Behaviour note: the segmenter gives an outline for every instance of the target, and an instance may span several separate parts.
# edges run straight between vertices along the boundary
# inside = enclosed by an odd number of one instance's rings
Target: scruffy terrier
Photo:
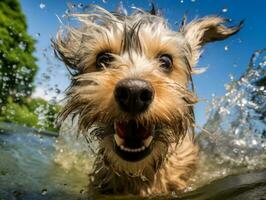
[[[130,193],[144,195],[181,191],[185,189],[189,178],[195,169],[197,160],[198,148],[194,141],[194,122],[193,105],[198,101],[193,90],[192,75],[195,71],[194,67],[200,56],[202,46],[209,42],[225,39],[239,31],[242,23],[234,27],[227,27],[222,25],[229,20],[214,16],[201,18],[188,23],[182,23],[178,31],[171,30],[166,21],[153,10],[149,12],[138,10],[129,16],[109,12],[98,6],[94,6],[85,14],[72,14],[79,22],[79,27],[67,26],[58,33],[57,37],[53,42],[53,46],[58,57],[70,68],[77,72],[72,79],[72,83],[67,93],[68,99],[58,119],[63,120],[70,115],[78,116],[79,131],[95,139],[99,145],[94,165],[94,169],[90,177],[90,186],[93,191],[104,193],[126,194]]]

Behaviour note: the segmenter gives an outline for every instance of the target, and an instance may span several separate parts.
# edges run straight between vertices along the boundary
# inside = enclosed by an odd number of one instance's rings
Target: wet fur
[[[194,68],[201,53],[201,48],[205,43],[226,38],[238,32],[241,26],[229,27],[224,26],[225,19],[215,16],[198,19],[187,24],[183,23],[178,31],[172,31],[165,20],[160,16],[139,10],[128,16],[108,12],[102,8],[95,6],[86,14],[73,14],[72,17],[76,18],[80,24],[77,28],[66,26],[58,32],[57,38],[52,41],[56,54],[70,69],[76,72],[73,76],[71,85],[67,93],[67,102],[59,117],[60,122],[70,115],[79,115],[79,131],[91,139],[96,139],[99,145],[93,171],[90,176],[90,186],[94,192],[127,194],[128,193],[145,195],[150,194],[159,194],[182,190],[186,188],[187,181],[196,166],[198,149],[193,140],[194,132],[194,122],[193,105],[198,101],[193,89],[192,75]],[[113,92],[117,82],[123,78],[140,78],[150,82],[155,90],[154,100],[146,112],[137,116],[134,120],[143,125],[158,124],[160,128],[156,132],[153,145],[153,149],[150,155],[140,161],[134,162],[125,161],[116,154],[113,148],[113,137],[112,126],[115,121],[128,120],[132,117],[121,111],[114,98]],[[114,58],[109,67],[97,72],[95,67],[96,57],[100,52],[109,52]],[[160,68],[160,63],[157,57],[162,54],[170,54],[173,59],[173,70],[169,73]]]

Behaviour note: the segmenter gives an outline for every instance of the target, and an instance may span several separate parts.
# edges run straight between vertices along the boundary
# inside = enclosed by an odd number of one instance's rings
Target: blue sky
[[[239,77],[246,69],[249,58],[253,51],[261,48],[266,47],[266,14],[265,9],[266,5],[266,1],[260,0],[247,1],[241,0],[157,0],[156,3],[162,11],[165,18],[167,18],[173,29],[178,29],[174,22],[180,20],[185,12],[188,12],[188,20],[209,15],[218,15],[232,19],[232,25],[237,23],[243,19],[245,20],[244,27],[238,34],[224,41],[212,43],[205,46],[203,55],[197,67],[209,67],[205,74],[197,75],[193,77],[199,98],[208,100],[197,104],[196,109],[196,120],[199,125],[203,125],[206,121],[205,110],[208,103],[212,95],[221,96],[225,93],[224,85],[230,81],[229,74]],[[40,68],[36,80],[38,90],[37,95],[44,95],[43,90],[47,91],[46,97],[55,94],[55,87],[63,91],[68,86],[69,82],[66,76],[67,72],[62,64],[54,59],[49,48],[50,44],[50,38],[55,35],[60,25],[60,23],[56,16],[61,17],[67,9],[67,1],[76,4],[82,3],[86,5],[91,3],[100,5],[109,10],[114,10],[120,1],[114,0],[79,0],[67,0],[20,0],[23,10],[26,15],[28,26],[28,31],[37,41],[35,54],[38,59],[38,64]],[[149,1],[142,1],[124,0],[123,3],[126,8],[134,6],[147,9],[149,8]],[[46,79],[42,74],[46,73]]]

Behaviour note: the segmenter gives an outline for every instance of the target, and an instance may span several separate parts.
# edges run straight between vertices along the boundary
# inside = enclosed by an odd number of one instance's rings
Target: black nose
[[[145,111],[151,103],[153,99],[154,95],[154,90],[150,83],[144,80],[140,79],[124,79],[120,81],[119,81],[116,86],[115,88],[114,95],[117,102],[122,110],[131,114],[137,114]]]

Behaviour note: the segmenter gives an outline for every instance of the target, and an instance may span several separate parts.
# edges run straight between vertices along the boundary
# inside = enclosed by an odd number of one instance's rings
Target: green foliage
[[[48,130],[57,131],[53,124],[57,113],[59,112],[60,107],[49,103],[42,99],[33,99],[29,98],[34,88],[33,82],[37,70],[36,59],[33,55],[35,42],[33,38],[27,34],[27,29],[26,20],[19,3],[18,0],[0,0],[0,121],[11,122],[32,127]]]
[[[17,0],[1,0],[0,3],[0,89],[0,100],[1,100],[0,104],[4,105],[7,100],[8,96],[12,96],[15,101],[19,102],[26,96],[30,96],[33,90],[33,83],[34,77],[37,71],[36,58],[32,55],[35,49],[34,46],[35,41],[27,34],[27,29],[26,20],[24,15],[21,10],[20,6]]]
[[[18,124],[36,128],[39,128],[44,130],[57,131],[57,128],[54,127],[54,123],[56,116],[60,109],[60,106],[56,105],[49,104],[49,103],[42,99],[31,99],[29,98],[24,100],[25,103],[22,105],[15,103],[11,97],[10,96],[7,100],[6,105],[2,107],[2,112],[0,117],[0,121],[17,123]]]
[[[34,114],[38,115],[38,123],[41,127],[42,129],[51,130],[57,130],[54,126],[54,122],[56,118],[56,117],[59,112],[61,108],[59,105],[49,103],[46,101],[40,98],[36,99],[28,98],[25,101],[25,105],[28,107],[30,111],[36,113]]]
[[[31,127],[41,128],[38,125],[38,116],[31,112],[25,105],[21,105],[14,103],[12,99],[10,98],[8,98],[6,106],[3,106],[2,109],[2,114],[1,121],[9,122],[13,122],[18,124],[25,125]]]

